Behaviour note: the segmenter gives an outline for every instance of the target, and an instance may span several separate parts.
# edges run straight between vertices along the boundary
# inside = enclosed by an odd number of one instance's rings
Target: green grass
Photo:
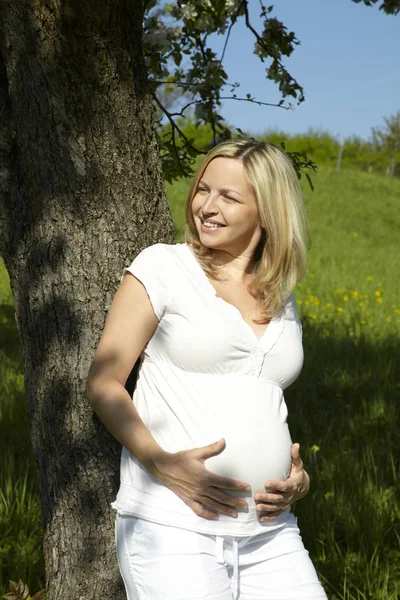
[[[29,583],[34,590],[44,587],[44,567],[42,551],[42,536],[36,467],[34,463],[29,433],[28,419],[25,398],[22,365],[19,349],[13,301],[8,278],[3,262],[0,258],[0,591],[8,591],[8,581],[21,579]]]
[[[286,393],[292,437],[301,443],[302,455],[311,477],[311,493],[295,507],[304,540],[331,600],[397,600],[400,595],[400,533],[399,462],[400,432],[398,416],[400,395],[398,352],[400,305],[397,295],[400,260],[398,248],[400,181],[361,172],[322,168],[313,178],[315,190],[312,194],[305,181],[304,190],[313,241],[307,276],[295,291],[304,331],[305,363],[302,375]],[[23,381],[11,295],[4,266],[0,263],[0,546],[0,589],[6,590],[8,579],[24,579],[32,590],[40,589],[44,582],[36,475],[32,459],[24,397]],[[180,181],[166,187],[176,225],[178,241],[184,224],[184,206],[189,182]]]

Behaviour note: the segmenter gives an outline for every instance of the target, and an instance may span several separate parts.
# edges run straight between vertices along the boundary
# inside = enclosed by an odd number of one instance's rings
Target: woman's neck
[[[218,268],[218,272],[224,277],[239,283],[248,283],[252,276],[253,265],[254,263],[252,254],[247,255],[243,254],[236,256],[224,251],[215,250],[213,254],[216,260],[216,265]]]

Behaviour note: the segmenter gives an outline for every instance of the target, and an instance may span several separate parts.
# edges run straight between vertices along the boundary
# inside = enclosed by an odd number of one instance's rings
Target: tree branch
[[[287,76],[292,83],[293,87],[298,89],[301,95],[299,100],[300,102],[304,100],[304,96],[303,89],[294,77],[292,77],[285,67],[282,62],[277,55],[276,48],[267,43],[258,33],[251,24],[249,15],[248,6],[248,0],[243,0],[246,27],[253,33],[259,46],[263,48],[272,59],[276,62],[279,67]]]

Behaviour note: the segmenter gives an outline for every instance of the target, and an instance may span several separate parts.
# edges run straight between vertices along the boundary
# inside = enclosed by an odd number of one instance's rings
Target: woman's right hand
[[[151,474],[167,486],[191,508],[195,514],[209,520],[217,520],[219,513],[225,514],[237,518],[237,508],[247,508],[247,502],[243,499],[231,495],[223,490],[250,490],[250,484],[214,474],[206,469],[204,463],[206,459],[219,454],[225,449],[225,439],[219,441],[203,447],[171,453],[165,452],[153,460],[153,466]]]

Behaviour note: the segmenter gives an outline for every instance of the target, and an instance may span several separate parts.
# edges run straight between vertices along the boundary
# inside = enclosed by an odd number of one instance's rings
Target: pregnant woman
[[[297,176],[287,155],[273,145],[240,139],[219,144],[206,156],[191,186],[186,207],[186,243],[173,245],[157,244],[142,251],[128,269],[114,298],[88,378],[87,395],[95,411],[122,445],[120,488],[115,503],[117,557],[129,600],[325,600],[326,596],[304,547],[290,505],[307,493],[309,485],[299,454],[299,445],[291,443],[283,390],[299,376],[303,361],[301,329],[292,292],[306,270],[307,220]],[[133,401],[124,387],[128,376],[140,355],[140,368]]]

